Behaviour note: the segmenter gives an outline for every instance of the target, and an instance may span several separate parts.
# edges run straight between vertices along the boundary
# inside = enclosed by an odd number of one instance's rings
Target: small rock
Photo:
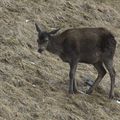
[[[32,86],[35,87],[37,86],[33,84]]]
[[[120,104],[120,100],[115,101],[119,104]]]
[[[36,63],[32,62],[30,63],[34,65]]]
[[[26,23],[30,21],[31,20],[26,20]]]
[[[90,80],[86,80],[85,82],[88,86],[92,86],[94,82],[95,81]]]

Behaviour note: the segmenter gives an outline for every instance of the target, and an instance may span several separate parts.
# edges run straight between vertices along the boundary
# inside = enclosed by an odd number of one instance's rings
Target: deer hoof
[[[114,99],[114,95],[110,94],[109,97],[109,99]]]
[[[74,91],[73,90],[69,90],[69,94],[74,94]]]

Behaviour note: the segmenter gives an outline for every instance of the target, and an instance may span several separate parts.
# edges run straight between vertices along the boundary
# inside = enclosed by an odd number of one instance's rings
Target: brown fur
[[[68,62],[70,66],[70,70],[69,75],[70,79],[69,86],[69,93],[77,93],[77,85],[75,79],[75,74],[78,62],[82,63],[81,62],[94,65],[98,73],[98,77],[96,79],[94,83],[87,92],[89,94],[91,94],[96,87],[97,87],[99,83],[102,79],[106,73],[106,71],[103,65],[104,64],[110,75],[111,81],[111,86],[109,96],[109,98],[113,98],[114,94],[115,76],[115,71],[113,67],[113,58],[115,51],[116,46],[116,42],[112,33],[107,30],[104,28],[87,28],[73,29],[69,29],[65,31],[60,34],[56,35],[50,35],[52,34],[50,33],[55,34],[58,30],[50,32],[52,33],[44,32],[43,32],[42,33],[36,23],[36,28],[39,34],[38,41],[39,46],[44,46],[44,44],[39,41],[47,41],[46,43],[46,47],[43,49],[47,49],[48,51],[58,55],[64,62]],[[40,52],[44,51],[40,49],[43,47],[39,47],[39,52]],[[44,35],[44,37],[40,37]]]

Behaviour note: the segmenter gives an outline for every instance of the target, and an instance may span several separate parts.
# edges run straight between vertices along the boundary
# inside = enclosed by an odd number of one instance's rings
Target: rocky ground
[[[85,80],[90,79],[94,80],[96,78],[97,74],[96,70],[90,65],[83,64],[79,64],[76,75],[76,79],[78,83],[78,89],[83,93],[75,95],[68,95],[68,76],[69,68],[68,64],[64,63],[56,56],[46,51],[41,56],[37,51],[37,33],[35,29],[34,23],[36,22],[40,25],[43,30],[47,30],[49,31],[55,28],[61,27],[60,33],[61,32],[68,28],[83,27],[104,27],[111,31],[114,35],[117,41],[117,47],[114,61],[114,65],[117,73],[116,78],[115,95],[116,99],[120,100],[120,83],[119,79],[120,75],[120,54],[119,56],[120,48],[120,4],[119,0],[52,0],[0,0],[0,120],[120,120],[120,104],[115,100],[109,100],[108,96],[110,85],[110,81],[108,73],[92,95],[84,94],[87,88],[85,85]]]

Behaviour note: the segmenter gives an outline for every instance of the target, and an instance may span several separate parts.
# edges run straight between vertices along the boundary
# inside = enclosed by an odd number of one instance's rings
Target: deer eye
[[[47,37],[43,40],[48,41],[50,39]]]
[[[39,37],[39,41],[41,44],[47,42],[49,39],[49,37],[47,33],[42,33],[44,34],[40,34]]]

